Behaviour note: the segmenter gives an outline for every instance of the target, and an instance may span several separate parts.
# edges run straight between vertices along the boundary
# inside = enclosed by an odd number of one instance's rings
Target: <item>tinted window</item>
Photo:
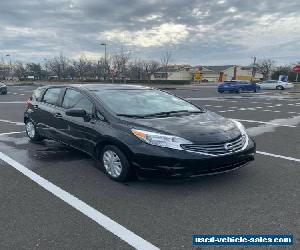
[[[164,112],[177,111],[181,110],[194,111],[200,111],[197,107],[185,101],[167,93],[161,91],[155,90],[139,90],[135,89],[131,90],[118,89],[116,90],[102,90],[93,92],[113,111],[118,114],[135,115],[147,115],[155,113]]]
[[[60,94],[62,89],[60,88],[49,88],[45,93],[43,98],[43,102],[50,104],[56,105]]]
[[[92,114],[93,110],[93,104],[89,99],[79,92],[71,89],[67,89],[63,100],[62,107],[68,109],[81,109],[85,110],[88,114]]]

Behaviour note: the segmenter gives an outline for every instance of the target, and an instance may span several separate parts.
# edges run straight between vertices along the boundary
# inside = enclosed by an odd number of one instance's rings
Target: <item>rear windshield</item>
[[[122,90],[118,89],[116,90],[100,90],[94,92],[99,99],[110,109],[116,114],[137,115],[148,115],[156,113],[165,112],[177,111],[182,110],[186,110],[192,112],[197,111],[201,111],[197,107],[185,101],[167,93],[157,90]]]

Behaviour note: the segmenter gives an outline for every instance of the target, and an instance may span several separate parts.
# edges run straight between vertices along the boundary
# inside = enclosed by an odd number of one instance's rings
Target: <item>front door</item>
[[[66,137],[67,143],[74,147],[86,152],[89,154],[92,154],[94,149],[96,140],[97,138],[97,134],[94,129],[95,125],[94,106],[93,102],[86,96],[82,93],[74,89],[68,88],[65,93],[62,103],[63,115],[63,120],[65,124],[60,132],[62,136]],[[73,117],[65,115],[65,111],[69,110],[72,109],[80,109],[86,111],[86,117]]]

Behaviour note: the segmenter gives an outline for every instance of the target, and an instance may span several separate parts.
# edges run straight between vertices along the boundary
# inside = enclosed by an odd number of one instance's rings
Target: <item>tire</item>
[[[240,88],[236,90],[236,93],[240,94],[242,91]]]
[[[255,91],[255,93],[260,91],[260,87],[256,87],[258,88],[255,88],[254,93]]]
[[[114,180],[118,182],[124,182],[130,179],[130,178],[133,174],[133,171],[127,158],[123,152],[120,149],[113,145],[109,145],[104,147],[101,153],[100,161],[106,174],[109,177]]]
[[[25,126],[26,133],[29,138],[32,142],[38,142],[43,140],[44,138],[42,137],[37,133],[35,124],[30,120],[27,120]]]
[[[222,94],[223,93],[225,92],[223,91],[217,91]]]
[[[284,90],[284,87],[280,85],[279,85],[275,87],[277,88],[275,89],[280,90]]]

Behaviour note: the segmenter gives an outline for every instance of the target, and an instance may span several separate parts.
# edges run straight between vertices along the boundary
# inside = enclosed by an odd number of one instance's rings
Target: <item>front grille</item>
[[[181,145],[182,148],[187,151],[192,152],[215,156],[220,155],[224,155],[232,153],[237,152],[245,148],[248,140],[247,135],[240,135],[239,137],[233,140],[229,141],[225,143],[221,143],[215,144],[217,143],[211,144],[185,144]]]

